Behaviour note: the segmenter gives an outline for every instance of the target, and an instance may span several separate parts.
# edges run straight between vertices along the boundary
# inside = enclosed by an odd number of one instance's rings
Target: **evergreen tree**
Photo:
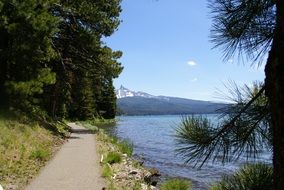
[[[120,23],[119,16],[121,11],[120,4],[120,0],[113,0],[109,1],[99,0],[79,0],[75,1],[53,0],[40,1],[34,0],[28,0],[24,1],[16,0],[0,0],[0,82],[1,106],[12,107],[26,111],[27,113],[47,115],[55,119],[60,119],[66,117],[81,119],[89,119],[95,116],[100,116],[98,106],[102,101],[106,105],[110,105],[114,108],[115,97],[111,92],[113,88],[112,80],[122,71],[122,67],[116,60],[121,56],[121,52],[114,52],[102,42],[102,38],[109,36],[114,32]],[[114,117],[113,113],[110,117]]]
[[[113,85],[113,78],[117,78],[120,73],[121,73],[122,69],[121,65],[116,60],[120,58],[122,56],[122,52],[118,51],[113,52],[110,48],[104,47],[101,52],[100,56],[99,57],[100,61],[104,66],[104,70],[102,71],[103,75],[102,76],[99,80],[100,80],[100,87],[95,84],[93,85],[97,87],[94,89],[101,89],[99,94],[98,95],[98,90],[96,90],[97,97],[98,97],[96,102],[98,110],[102,115],[103,117],[108,119],[113,118],[115,117],[116,109],[116,98],[115,89]]]
[[[69,83],[72,87],[70,93],[73,98],[80,94],[85,102],[89,102],[93,106],[77,106],[75,113],[73,108],[69,107],[73,115],[77,113],[84,113],[81,119],[86,119],[86,114],[90,117],[98,112],[98,110],[94,110],[87,114],[85,110],[79,110],[88,108],[89,112],[92,109],[98,100],[99,96],[96,96],[90,89],[89,91],[83,88],[83,86],[90,88],[91,82],[100,94],[101,88],[96,88],[95,85],[100,86],[101,82],[100,80],[106,76],[112,77],[112,72],[110,69],[110,73],[105,73],[106,62],[108,62],[108,59],[112,59],[112,51],[107,52],[103,49],[110,49],[104,46],[100,38],[111,35],[117,27],[119,23],[118,17],[121,10],[119,5],[120,1],[115,0],[108,3],[101,1],[95,1],[80,0],[82,1],[68,2],[63,1],[60,6],[58,5],[54,6],[53,12],[60,17],[61,22],[59,26],[60,31],[54,38],[55,49],[59,52],[61,59],[61,64],[56,64],[56,69],[65,79],[57,81],[61,83]],[[85,85],[77,87],[78,81],[82,81]],[[72,78],[68,78],[68,73],[71,73],[71,75],[76,82],[72,82]],[[101,56],[105,54],[109,52],[109,56]],[[115,60],[114,64],[120,66]],[[64,101],[60,104],[67,104]],[[57,104],[60,108],[63,105]],[[53,103],[55,100],[51,100]]]
[[[57,54],[52,47],[52,36],[56,35],[57,30],[58,18],[50,14],[49,10],[52,4],[57,1],[39,2],[35,0],[17,1],[0,0],[0,5],[0,67],[0,81],[1,105],[19,107],[29,112],[32,111],[39,106],[41,101],[37,96],[43,93],[43,87],[55,83],[55,75],[48,66],[49,62],[57,58]]]

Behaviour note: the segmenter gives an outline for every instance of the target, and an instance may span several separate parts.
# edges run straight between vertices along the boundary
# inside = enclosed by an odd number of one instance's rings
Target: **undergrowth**
[[[109,178],[110,179],[112,177],[113,173],[111,166],[107,164],[105,164],[104,166],[103,164],[102,173],[102,177]]]
[[[54,147],[61,145],[63,141],[60,135],[55,135],[54,131],[48,130],[37,122],[29,120],[26,116],[18,116],[11,113],[6,113],[0,112],[0,183],[4,189],[23,189],[26,184],[37,174],[39,170],[52,155],[54,151]]]
[[[107,152],[106,159],[105,157],[104,162],[109,164],[120,163],[122,160],[121,154],[117,152],[109,152],[108,154]]]
[[[178,179],[170,179],[161,184],[161,188],[159,189],[164,190],[189,190],[187,189],[191,188],[191,184],[188,180]]]
[[[237,190],[268,190],[272,189],[273,185],[273,174],[272,167],[262,163],[258,163],[254,164],[248,164],[240,168],[237,172],[232,175],[224,176],[221,180],[221,181],[213,185],[210,189],[211,190],[226,190],[230,189]]]

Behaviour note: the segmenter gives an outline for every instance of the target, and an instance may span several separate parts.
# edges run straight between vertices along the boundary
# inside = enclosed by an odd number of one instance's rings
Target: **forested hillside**
[[[170,97],[158,98],[149,98],[134,96],[136,97],[126,97],[118,99],[117,103],[119,114],[124,115],[172,115],[195,114],[207,114],[218,113],[218,111],[228,105],[224,103],[218,103],[206,101],[195,100],[179,98]]]
[[[87,119],[95,117],[114,118],[116,108],[116,98],[113,85],[113,79],[117,77],[122,70],[122,66],[117,60],[123,54],[119,51],[114,51],[103,43],[102,38],[109,36],[116,30],[120,22],[119,15],[121,11],[120,0],[105,1],[101,0],[78,0],[74,1],[58,0],[47,0],[43,1],[33,0],[0,0],[0,103],[1,109],[11,108],[23,111],[38,117],[50,117],[56,119],[66,118],[79,119]]]

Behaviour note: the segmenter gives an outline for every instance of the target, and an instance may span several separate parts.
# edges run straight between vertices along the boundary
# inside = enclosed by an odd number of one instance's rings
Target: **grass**
[[[128,141],[124,140],[122,141],[118,139],[118,138],[114,136],[110,136],[106,134],[101,130],[98,134],[97,137],[98,140],[106,143],[110,143],[116,147],[117,147],[118,151],[122,153],[122,154],[126,154],[127,156],[131,157],[133,153],[133,144]]]
[[[107,127],[110,126],[114,126],[116,122],[116,120],[114,119],[106,119],[94,118],[94,119],[83,121],[79,121],[79,123],[85,126],[85,125],[92,126],[104,127],[107,126]]]
[[[99,131],[99,128],[96,126],[88,123],[82,122],[84,123],[81,122],[76,123],[80,125],[81,125],[95,133]]]
[[[234,174],[230,176],[224,176],[221,181],[213,185],[210,189],[211,190],[226,190],[230,189],[239,190],[267,190],[272,189],[273,185],[272,168],[269,166],[265,164],[258,163],[256,164],[249,164],[242,167],[239,171]]]
[[[21,117],[21,118],[11,115],[0,113],[0,183],[5,190],[12,186],[15,189],[23,189],[26,184],[31,180],[31,178],[37,174],[39,170],[51,156],[54,150],[54,147],[61,144],[63,141],[59,136],[55,136],[54,133],[42,127],[36,122],[30,122],[27,118]]]
[[[161,188],[159,189],[164,190],[187,190],[191,187],[191,183],[189,181],[181,179],[171,179],[169,180],[168,180],[161,184]]]
[[[122,154],[127,154],[128,157],[132,156],[133,152],[133,144],[128,141],[124,140],[122,141],[117,138],[118,137],[113,136],[109,136],[105,134],[100,134],[99,136],[99,140],[104,141],[102,142],[107,142],[112,144],[115,145]]]
[[[141,190],[141,184],[139,183],[135,183],[134,188],[133,186],[133,190]]]
[[[101,128],[96,135],[98,150],[99,154],[101,154],[103,159],[102,163],[102,176],[106,178],[108,190],[122,190],[120,189],[128,190],[141,190],[141,184],[145,182],[143,178],[137,178],[133,176],[128,176],[120,178],[113,178],[113,176],[119,176],[124,173],[127,175],[130,170],[134,170],[136,169],[141,171],[142,170],[146,173],[146,169],[142,168],[140,164],[129,158],[128,155],[132,155],[133,149],[132,144],[125,141],[120,141],[118,138],[107,135]],[[125,164],[131,167],[127,169]],[[113,164],[116,162],[121,162],[119,163]],[[129,169],[129,171],[125,171]],[[138,165],[136,166],[133,165]]]
[[[36,147],[35,150],[32,151],[30,157],[30,158],[35,160],[44,161],[48,159],[50,157],[51,153],[50,149],[42,147]]]
[[[110,190],[119,190],[115,187],[117,186],[112,182],[109,183],[111,184],[109,184],[107,189]]]
[[[113,173],[112,169],[108,164],[104,164],[106,165],[103,165],[102,172],[102,177],[104,177],[110,179],[112,177]]]
[[[132,156],[133,152],[133,144],[132,144],[127,141],[121,141],[123,142],[118,142],[117,145],[119,149],[123,154],[127,154],[127,156]]]
[[[115,119],[101,119],[95,118],[91,120],[81,121],[77,121],[76,124],[81,125],[88,129],[89,129],[95,133],[97,133],[98,132],[100,128],[111,127],[115,125],[116,121]]]
[[[120,163],[122,160],[121,154],[116,152],[109,152],[104,160],[104,162],[109,164]]]

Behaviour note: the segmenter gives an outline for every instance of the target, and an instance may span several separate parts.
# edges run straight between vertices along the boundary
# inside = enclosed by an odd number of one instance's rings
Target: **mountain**
[[[150,98],[154,98],[156,97],[147,93],[141,92],[137,91],[139,92],[132,91],[128,89],[121,85],[121,87],[117,90],[116,91],[116,95],[118,99],[128,97],[141,97]]]
[[[122,86],[116,91],[117,99],[118,97],[117,103],[118,109],[121,114],[128,115],[155,115],[178,114],[202,114],[217,113],[217,110],[226,106],[226,104],[207,101],[195,100],[182,98],[163,96],[156,96],[143,92],[138,92],[132,91]]]

